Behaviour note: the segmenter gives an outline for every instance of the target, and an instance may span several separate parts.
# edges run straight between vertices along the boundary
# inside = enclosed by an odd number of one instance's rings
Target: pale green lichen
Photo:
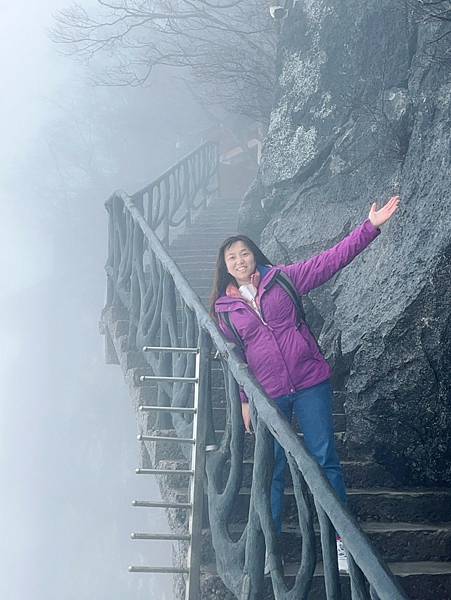
[[[337,175],[341,173],[345,170],[348,165],[347,164],[341,157],[337,155],[333,155],[330,161],[329,167],[331,172],[333,175]]]
[[[290,150],[292,149],[295,156],[298,168],[307,164],[312,160],[316,152],[317,130],[313,127],[306,129],[301,125],[296,130],[294,135],[292,138],[290,146]]]
[[[323,19],[327,15],[332,14],[333,10],[331,6],[329,6],[322,0],[303,0],[302,3],[304,10],[304,12],[313,24],[317,26]]]
[[[287,103],[285,102],[280,104],[273,109],[271,113],[269,126],[267,134],[267,143],[274,138],[280,137],[281,136],[277,133],[283,129],[285,125],[289,122],[287,112]]]
[[[324,119],[330,115],[335,110],[336,106],[331,103],[332,97],[330,93],[326,92],[322,97],[322,102],[320,106],[315,106],[311,107],[310,111],[313,116],[318,119]]]
[[[323,120],[335,110],[330,93],[322,94],[319,101],[315,97],[319,93],[321,85],[321,68],[327,59],[326,53],[319,46],[321,23],[325,16],[331,13],[331,8],[322,0],[303,0],[302,9],[308,18],[308,50],[286,51],[282,61],[283,66],[280,73],[278,82],[281,94],[279,102],[272,110],[262,163],[262,178],[267,186],[277,180],[291,179],[317,155],[317,129],[312,124],[293,123],[292,114],[306,109],[310,103],[315,105],[309,110],[315,119]],[[266,164],[265,156],[271,156],[271,161]]]
[[[310,56],[303,57],[299,51],[286,57],[279,79],[279,85],[282,91],[293,107],[293,110],[301,110],[310,97],[317,92],[320,78],[320,66],[325,61],[325,56],[318,53],[313,61]]]
[[[385,92],[384,97],[384,102],[385,114],[390,121],[397,121],[401,119],[407,111],[408,101],[407,90],[400,88],[393,88]]]
[[[275,181],[285,180],[294,177],[300,169],[309,163],[316,154],[317,130],[313,127],[305,128],[301,125],[294,129],[287,127],[286,113],[287,107],[286,104],[273,111],[273,117],[271,121],[271,130],[268,134],[265,150],[265,156],[271,156],[271,160],[266,166],[264,158],[262,164],[262,180],[265,185],[270,185]]]

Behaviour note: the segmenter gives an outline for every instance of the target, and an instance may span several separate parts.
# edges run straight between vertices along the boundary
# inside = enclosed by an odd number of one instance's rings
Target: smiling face
[[[241,241],[237,241],[224,251],[224,258],[228,273],[234,277],[239,285],[250,283],[250,278],[256,269],[256,261],[254,255],[245,243]]]

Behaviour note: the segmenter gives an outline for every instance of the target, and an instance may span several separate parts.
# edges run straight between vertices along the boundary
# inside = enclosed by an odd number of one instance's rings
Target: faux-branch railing
[[[199,418],[205,419],[205,432],[208,409],[211,405],[211,364],[213,355],[220,357],[227,403],[226,427],[219,449],[207,455],[206,465],[208,502],[212,540],[216,555],[217,571],[227,587],[241,600],[260,600],[264,594],[264,578],[265,546],[269,554],[274,595],[277,600],[307,599],[317,563],[314,524],[316,512],[319,525],[327,600],[339,600],[341,596],[335,544],[335,530],[340,534],[348,551],[352,600],[405,600],[406,596],[352,515],[340,502],[318,465],[272,400],[267,397],[238,354],[234,345],[227,342],[201,302],[163,246],[170,240],[171,226],[180,226],[183,210],[191,214],[193,206],[184,190],[177,192],[180,202],[162,204],[163,192],[155,192],[155,183],[131,197],[121,193],[115,193],[106,204],[109,215],[109,252],[107,264],[107,300],[104,312],[128,313],[129,326],[126,351],[138,353],[145,346],[174,347],[199,347],[207,373],[203,373],[199,404]],[[287,454],[297,508],[302,544],[300,565],[292,589],[287,588],[276,549],[276,538],[271,517],[270,494],[273,437],[277,439]],[[251,487],[248,519],[240,538],[234,542],[229,533],[229,526],[241,486],[244,444],[244,435],[238,385],[243,387],[250,401],[255,432],[254,468]],[[193,357],[186,353],[163,353],[157,358],[145,355],[149,370],[156,375],[189,377],[193,369]],[[189,407],[191,401],[188,384],[159,382],[157,399],[159,406]],[[217,150],[202,146],[200,151],[211,157],[210,169],[204,166],[203,178],[190,188],[208,197],[212,182],[216,181]],[[189,416],[177,411],[171,418],[178,437],[186,437],[191,425]],[[168,189],[167,176],[158,180],[159,190]],[[147,428],[168,427],[170,423],[150,422]],[[170,173],[182,168],[178,165]]]

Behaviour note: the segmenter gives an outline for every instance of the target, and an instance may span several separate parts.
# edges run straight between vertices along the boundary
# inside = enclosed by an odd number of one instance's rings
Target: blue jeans
[[[333,395],[330,381],[328,380],[319,384],[292,394],[274,399],[279,409],[290,422],[294,412],[304,436],[304,441],[307,448],[323,469],[325,475],[341,500],[346,504],[346,492],[341,465],[336,452],[333,427],[332,406]],[[271,509],[276,532],[280,536],[282,528],[282,523],[284,499],[285,473],[287,462],[285,452],[278,442],[274,439],[274,467],[271,490]]]

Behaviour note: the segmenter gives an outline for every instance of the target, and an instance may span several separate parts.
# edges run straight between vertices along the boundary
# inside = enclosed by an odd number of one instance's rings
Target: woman
[[[394,196],[380,210],[373,202],[368,219],[332,248],[307,260],[289,265],[273,266],[251,239],[241,235],[230,237],[220,247],[214,286],[211,301],[211,314],[216,317],[223,332],[229,340],[240,345],[250,369],[269,397],[275,400],[282,413],[291,421],[293,411],[303,432],[305,445],[321,466],[326,476],[339,497],[345,504],[346,494],[342,471],[335,447],[332,414],[331,368],[324,358],[315,339],[304,322],[299,320],[295,302],[284,286],[274,284],[280,277],[279,273],[285,274],[298,294],[302,296],[323,284],[349,263],[380,234],[380,226],[389,220],[398,208],[400,197]],[[286,461],[285,453],[276,440],[274,446],[275,462],[271,490],[271,507],[276,533],[281,535]],[[243,422],[246,430],[250,433],[250,411],[245,393],[241,392]],[[347,560],[341,540],[337,537],[337,548],[340,570],[347,570]]]

